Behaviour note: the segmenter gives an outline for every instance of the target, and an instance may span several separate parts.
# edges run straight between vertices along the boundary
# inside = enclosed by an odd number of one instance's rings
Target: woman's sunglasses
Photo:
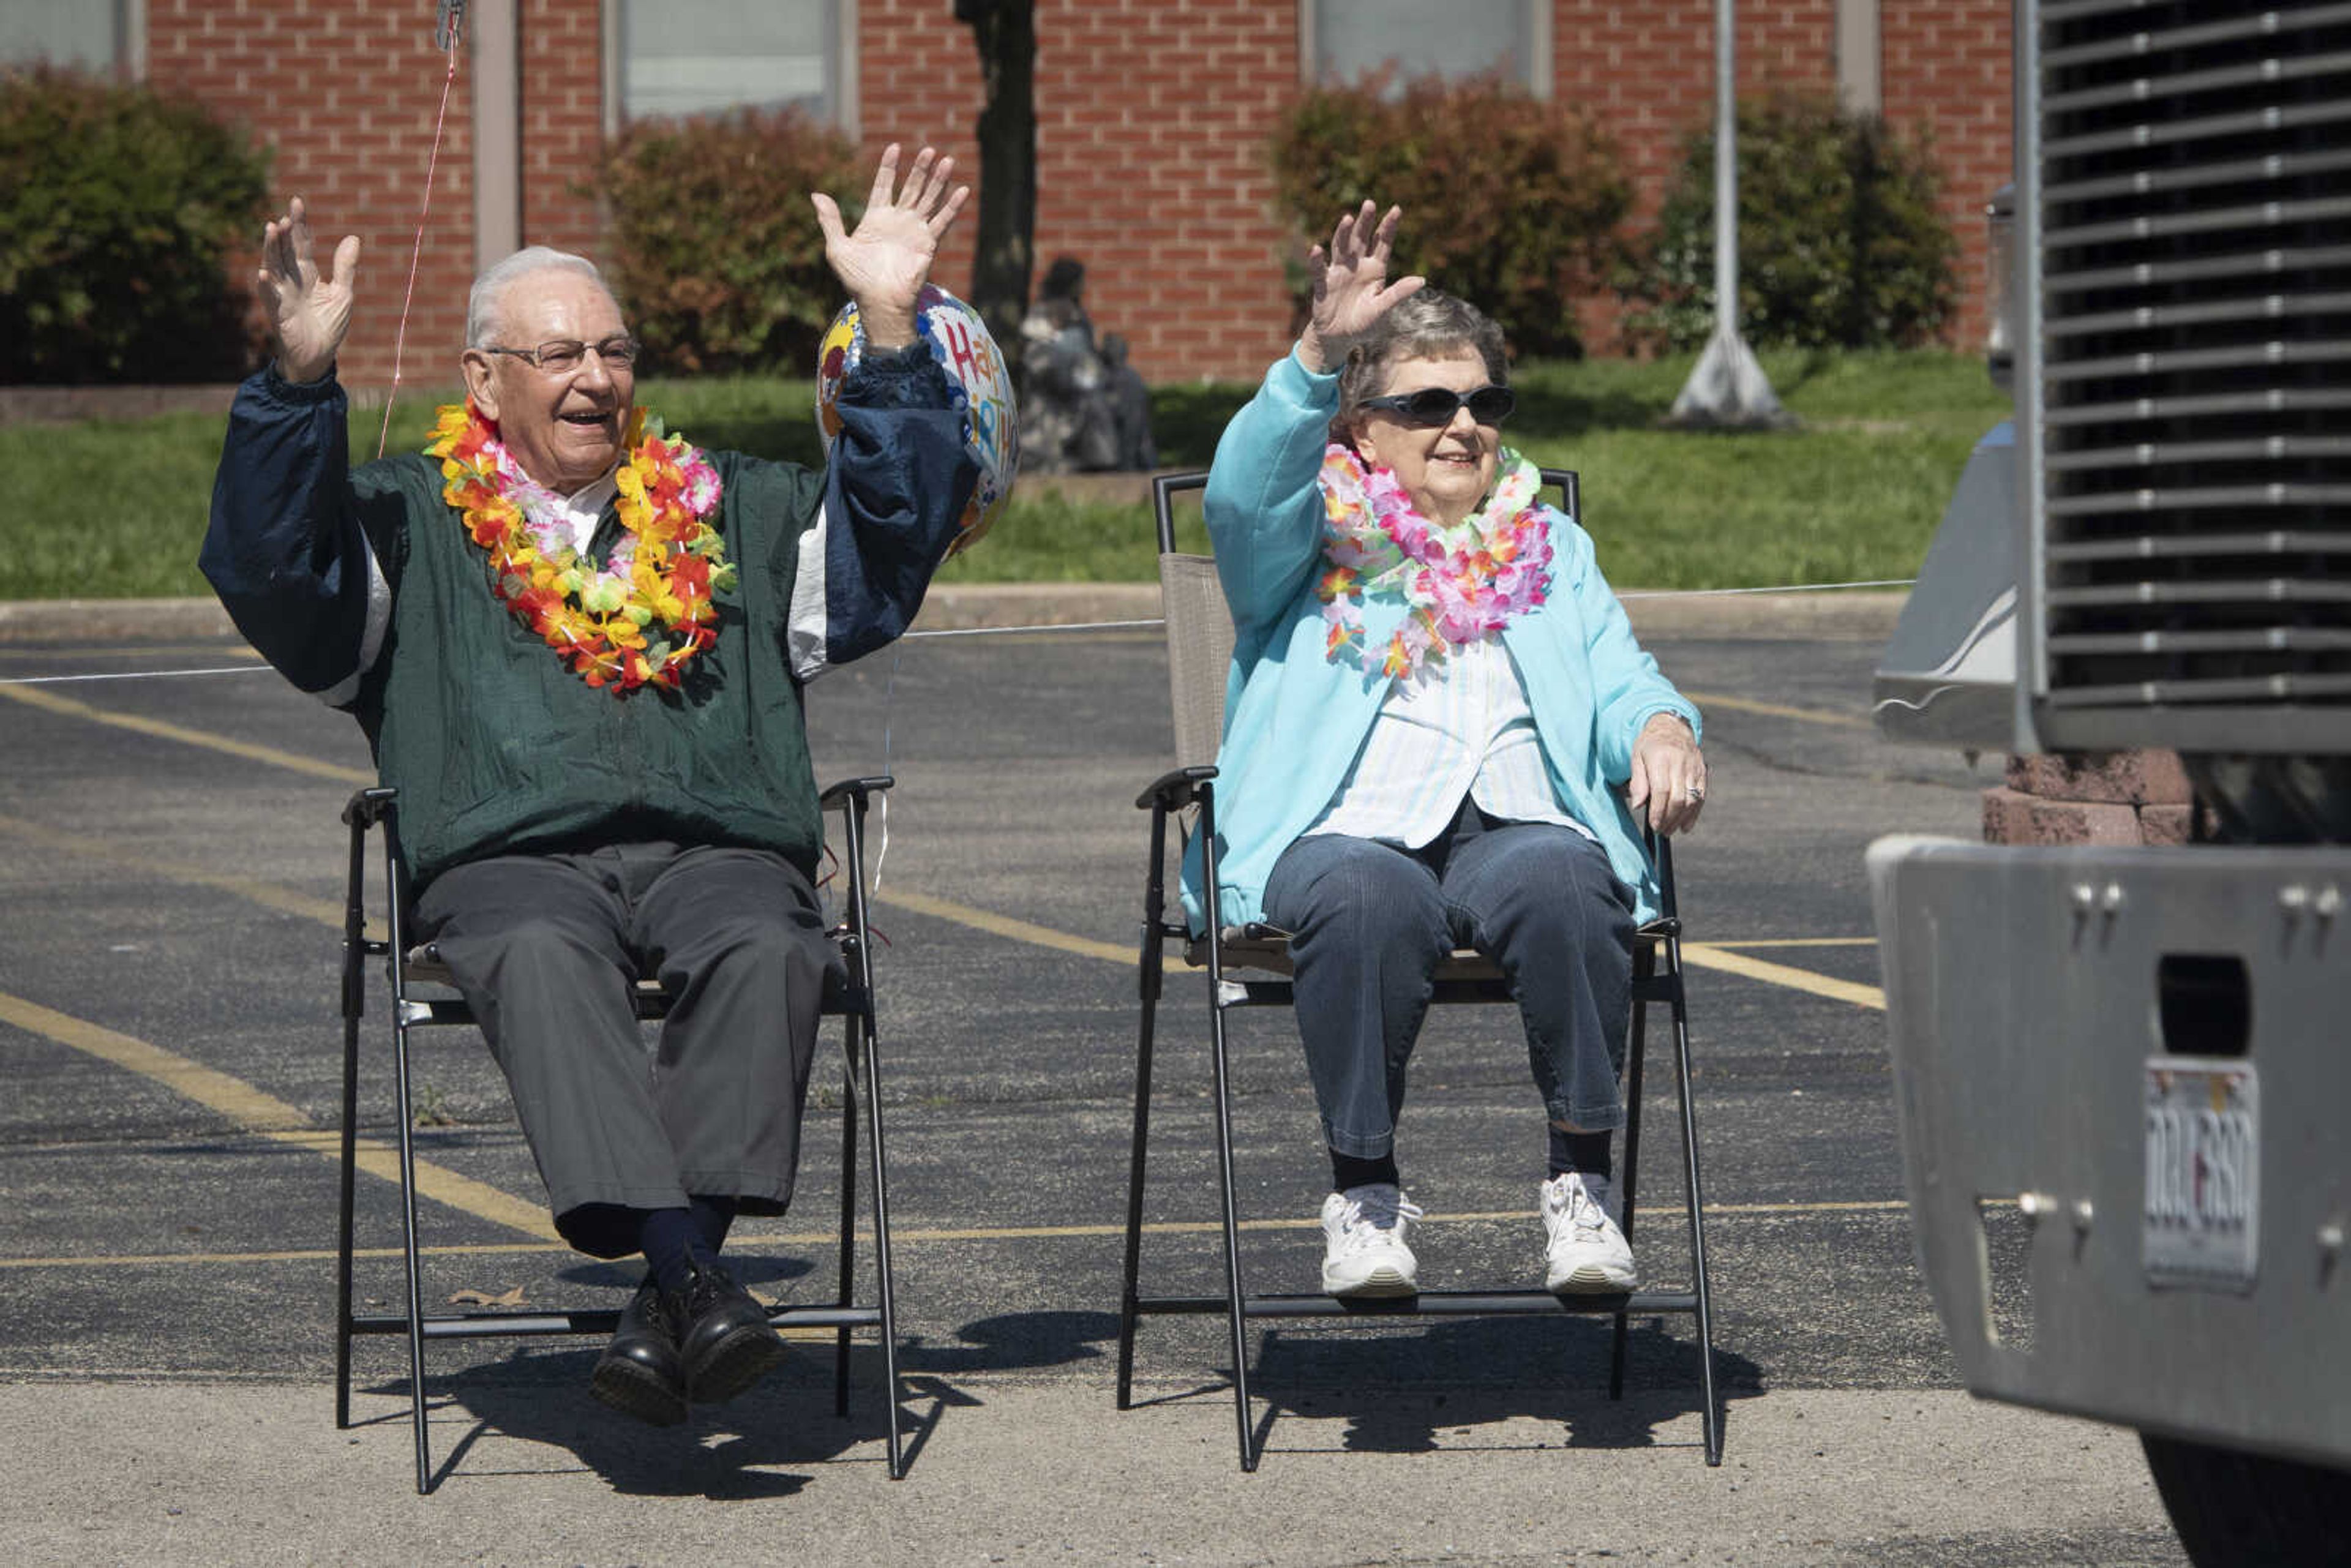
[[[1358,408],[1387,412],[1416,426],[1440,426],[1450,423],[1459,408],[1466,403],[1474,421],[1480,425],[1499,425],[1515,410],[1515,394],[1506,386],[1489,384],[1464,394],[1445,387],[1429,387],[1409,393],[1367,398],[1359,402]]]

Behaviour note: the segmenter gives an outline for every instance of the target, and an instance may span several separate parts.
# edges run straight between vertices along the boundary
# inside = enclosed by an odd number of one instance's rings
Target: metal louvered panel
[[[2037,739],[2053,750],[2139,745],[2272,752],[2351,753],[2351,5],[2070,0],[2029,6],[2032,125],[2022,140],[2032,263],[2028,476],[2034,576],[2030,613]]]

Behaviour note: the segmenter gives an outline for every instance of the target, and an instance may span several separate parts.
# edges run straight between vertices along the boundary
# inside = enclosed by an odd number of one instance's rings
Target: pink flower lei
[[[1499,454],[1503,474],[1485,508],[1459,525],[1446,528],[1420,515],[1389,468],[1366,466],[1353,452],[1337,443],[1328,446],[1320,476],[1326,509],[1323,554],[1328,569],[1316,582],[1327,630],[1326,656],[1389,676],[1416,677],[1449,649],[1492,635],[1512,618],[1541,606],[1547,598],[1552,548],[1542,508],[1535,502],[1541,477],[1533,464],[1507,447]],[[1409,612],[1375,656],[1366,644],[1361,608],[1366,597],[1409,606]]]

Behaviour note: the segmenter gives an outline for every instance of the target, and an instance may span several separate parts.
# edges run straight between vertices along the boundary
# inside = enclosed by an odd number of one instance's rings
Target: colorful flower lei
[[[1353,452],[1335,443],[1327,448],[1320,479],[1326,507],[1323,555],[1329,568],[1316,583],[1327,631],[1326,657],[1373,669],[1361,613],[1365,597],[1407,603],[1410,611],[1381,652],[1376,668],[1384,676],[1416,677],[1453,646],[1467,644],[1498,632],[1508,621],[1545,602],[1553,549],[1542,507],[1535,502],[1541,477],[1533,464],[1506,447],[1499,454],[1503,474],[1486,507],[1476,516],[1448,529],[1421,516],[1389,468],[1366,466]]]
[[[676,688],[683,665],[716,642],[715,594],[734,588],[737,574],[711,520],[718,507],[721,483],[701,452],[680,438],[647,434],[645,411],[632,410],[622,443],[630,457],[617,471],[617,511],[624,532],[601,569],[575,550],[560,498],[526,475],[498,437],[497,427],[469,402],[442,407],[427,453],[442,459],[445,500],[459,510],[472,539],[487,550],[493,591],[522,622],[555,649],[590,686],[611,686],[617,695],[645,685]]]

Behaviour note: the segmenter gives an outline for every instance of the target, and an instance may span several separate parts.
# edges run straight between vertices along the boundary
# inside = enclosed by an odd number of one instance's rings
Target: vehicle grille
[[[2041,505],[2044,549],[2040,590],[2044,744],[2174,745],[2219,749],[2351,751],[2351,4],[2280,5],[2074,0],[2034,6],[2041,61]]]

